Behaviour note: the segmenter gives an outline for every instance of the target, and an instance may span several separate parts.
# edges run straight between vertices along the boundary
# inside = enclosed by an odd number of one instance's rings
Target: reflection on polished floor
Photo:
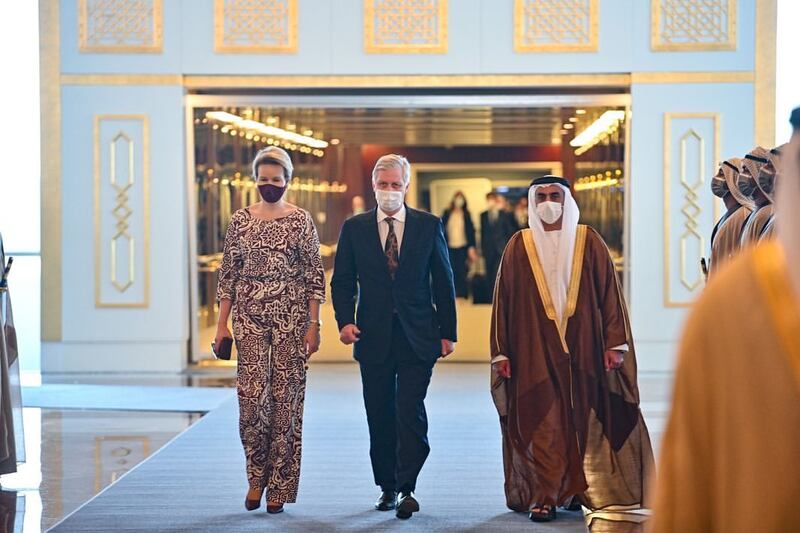
[[[41,379],[42,386],[23,388],[25,440],[27,463],[20,465],[18,473],[0,477],[0,533],[45,531],[154,453],[198,420],[204,412],[232,394],[231,390],[187,388],[192,384],[229,388],[233,381],[230,376],[203,375],[193,378],[188,376],[100,374],[94,375],[66,375],[50,374]]]
[[[26,429],[26,445],[28,461],[18,473],[2,477],[5,500],[16,494],[17,527],[8,531],[33,531],[46,530],[130,470],[196,421],[201,415],[193,413],[163,413],[98,410],[87,411],[25,408],[23,416]]]
[[[265,531],[388,531],[401,528],[416,531],[587,531],[600,532],[640,532],[646,516],[603,513],[584,518],[580,512],[563,512],[555,523],[534,528],[526,516],[508,511],[504,505],[498,420],[488,393],[488,367],[484,364],[444,364],[437,366],[427,401],[432,451],[422,475],[417,493],[424,508],[412,521],[401,523],[385,514],[370,511],[374,495],[368,457],[368,439],[357,367],[352,364],[314,364],[310,369],[304,426],[304,456],[299,500],[282,515],[270,516],[263,512],[245,513],[241,500],[246,489],[242,455],[237,432],[236,401],[233,395],[166,446],[55,527],[54,531]],[[669,375],[641,375],[642,406],[657,449],[667,411],[670,379]],[[160,432],[162,444],[169,438],[165,433],[181,431],[198,418],[187,414],[169,418],[133,417],[122,424],[131,424],[132,430],[116,429],[117,433],[149,435],[144,427],[158,422],[151,440]],[[61,479],[80,485],[87,500],[94,486],[97,466],[93,457],[95,441],[90,438],[90,449],[80,452],[87,458],[84,464],[62,463]],[[174,378],[186,384],[231,385],[232,372],[173,377],[131,377],[134,385],[150,384],[161,378],[175,386]],[[87,376],[76,381],[88,383],[126,382],[115,376]],[[43,482],[42,495],[45,508],[55,505],[52,492]],[[103,480],[112,480],[112,470],[100,470]],[[91,429],[76,434],[78,440],[90,437]],[[61,413],[60,432],[67,426]],[[152,440],[151,453],[160,445]]]

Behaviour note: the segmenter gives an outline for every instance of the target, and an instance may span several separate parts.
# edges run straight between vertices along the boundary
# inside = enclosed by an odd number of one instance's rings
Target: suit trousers
[[[426,361],[415,354],[406,336],[399,318],[395,314],[392,325],[390,354],[384,361],[360,363],[364,399],[370,436],[370,455],[375,483],[384,490],[415,491],[417,479],[430,450],[427,436],[428,424],[424,401],[435,361]]]
[[[453,273],[456,297],[467,298],[469,294],[467,278],[468,272],[468,266],[467,262],[468,256],[468,247],[463,247],[459,248],[448,248],[450,261]]]

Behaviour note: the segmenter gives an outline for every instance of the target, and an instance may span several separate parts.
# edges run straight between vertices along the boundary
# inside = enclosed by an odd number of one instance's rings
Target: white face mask
[[[536,213],[543,222],[547,224],[554,224],[562,215],[563,207],[559,202],[545,201],[536,205]]]
[[[395,191],[375,190],[375,198],[380,208],[385,212],[393,212],[399,210],[403,203],[405,193],[400,191]]]

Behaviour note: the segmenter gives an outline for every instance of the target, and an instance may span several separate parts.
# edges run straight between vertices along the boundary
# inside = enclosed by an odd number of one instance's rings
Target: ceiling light
[[[575,117],[570,117],[568,122],[575,123],[579,120]]]
[[[563,129],[567,129],[568,130],[573,128],[575,126],[571,123],[566,123],[562,125]]]
[[[331,145],[338,145],[340,142],[341,141],[337,138],[333,138],[329,141]]]
[[[576,109],[575,111],[576,115],[581,115],[586,114],[586,110],[584,109]]]
[[[610,110],[605,112],[596,120],[574,138],[570,141],[570,145],[576,148],[575,153],[577,155],[584,153],[607,137],[610,131],[616,129],[625,117],[625,112],[620,110]]]
[[[326,141],[309,136],[290,131],[274,126],[265,124],[254,120],[244,119],[236,115],[230,113],[219,111],[206,112],[206,117],[211,120],[224,123],[223,133],[233,126],[248,133],[257,134],[263,137],[277,138],[283,141],[284,146],[292,146],[303,145],[318,149],[326,148],[330,144]],[[277,122],[277,118],[271,116],[267,122]],[[273,144],[281,144],[276,139]]]

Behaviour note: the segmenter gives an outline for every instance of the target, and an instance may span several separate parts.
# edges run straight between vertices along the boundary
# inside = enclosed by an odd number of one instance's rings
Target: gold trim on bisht
[[[563,316],[559,322],[546,279],[536,248],[533,236],[533,231],[529,229],[522,232],[523,240],[533,274],[547,317],[554,322],[557,328],[565,354],[570,352],[566,340],[566,332],[568,320],[575,313],[580,285],[581,269],[583,261],[587,231],[588,227],[584,225],[578,225],[577,229],[570,282],[567,295],[567,304]]]

